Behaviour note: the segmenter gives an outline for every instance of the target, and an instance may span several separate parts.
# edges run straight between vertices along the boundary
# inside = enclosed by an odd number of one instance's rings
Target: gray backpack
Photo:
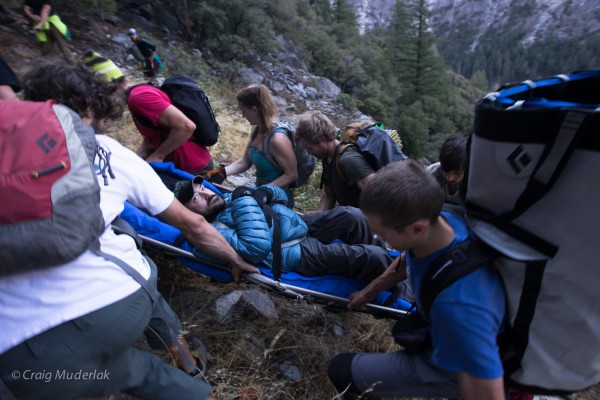
[[[0,105],[0,246],[2,253],[0,260],[0,277],[25,271],[56,266],[75,259],[96,242],[105,229],[105,224],[99,204],[100,190],[94,168],[94,159],[98,155],[94,130],[83,124],[78,115],[68,108],[49,101],[45,102],[3,101]]]
[[[309,154],[307,150],[299,143],[295,140],[294,133],[294,129],[290,124],[284,123],[278,121],[275,128],[264,137],[263,144],[263,150],[267,159],[277,165],[277,162],[271,154],[269,148],[269,143],[273,135],[277,132],[284,132],[292,143],[297,163],[297,180],[288,186],[291,188],[298,188],[306,183],[314,170],[316,163],[315,157]],[[256,131],[252,133],[255,135]]]
[[[600,71],[587,71],[533,82],[529,81],[502,88],[479,101],[476,107],[474,131],[470,139],[465,198],[466,216],[479,239],[502,254],[495,262],[506,287],[508,302],[509,348],[502,351],[505,358],[505,379],[514,385],[535,393],[579,391],[600,382],[600,293],[597,286],[600,281],[600,268],[597,258],[597,246],[600,234],[600,184],[597,179],[600,165]]]

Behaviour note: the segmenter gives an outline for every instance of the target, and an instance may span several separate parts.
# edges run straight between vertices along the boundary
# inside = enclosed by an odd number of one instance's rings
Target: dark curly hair
[[[42,62],[34,67],[23,76],[23,92],[25,100],[38,101],[54,100],[58,103],[66,105],[82,117],[86,116],[96,120],[120,118],[124,110],[124,103],[121,96],[117,92],[117,85],[107,82],[105,78],[88,70],[82,65],[71,65],[59,63]]]

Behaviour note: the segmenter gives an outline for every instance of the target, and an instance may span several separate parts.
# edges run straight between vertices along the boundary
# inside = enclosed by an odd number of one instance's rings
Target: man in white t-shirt
[[[190,376],[183,365],[178,369],[166,364],[156,355],[132,347],[155,315],[157,308],[137,282],[117,265],[87,250],[76,259],[61,266],[0,278],[0,320],[2,324],[0,339],[0,397],[4,399],[1,382],[18,398],[37,399],[76,399],[80,397],[97,396],[123,391],[145,399],[212,399],[208,382]],[[100,205],[105,221],[113,221],[123,210],[126,200],[180,229],[186,238],[205,251],[230,263],[235,278],[243,271],[258,271],[254,267],[242,260],[217,231],[200,216],[189,211],[177,201],[146,162],[111,138],[97,134],[98,145],[111,154],[109,162],[116,179],[109,178],[107,187],[98,171],[101,190]],[[104,119],[120,115],[123,107],[112,101],[110,84],[81,67],[53,64],[36,65],[23,79],[25,98],[29,100],[58,100],[78,112],[84,122],[99,129]],[[126,235],[117,235],[108,228],[100,238],[101,250],[126,262],[152,283],[156,281],[155,265],[138,250],[133,239]],[[155,328],[168,347],[173,347],[176,340],[186,343],[182,337],[175,338],[160,324]],[[180,321],[167,305],[168,318],[181,329]]]

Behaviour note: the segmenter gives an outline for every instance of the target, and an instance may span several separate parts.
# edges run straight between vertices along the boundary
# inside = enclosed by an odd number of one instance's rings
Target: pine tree
[[[387,34],[387,47],[390,60],[401,89],[401,95],[396,101],[398,129],[402,137],[407,137],[407,152],[415,156],[421,156],[425,150],[429,136],[446,129],[453,129],[451,113],[446,101],[448,89],[445,67],[441,58],[435,48],[433,37],[427,23],[429,13],[426,0],[414,0],[406,1],[397,0],[394,11],[394,15]],[[416,114],[420,116],[418,126],[415,118]],[[406,109],[411,109],[412,113],[406,113]]]

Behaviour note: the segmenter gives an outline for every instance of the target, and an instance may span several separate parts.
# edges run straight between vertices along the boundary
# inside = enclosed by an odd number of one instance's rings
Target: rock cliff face
[[[588,35],[600,35],[600,3],[596,0],[428,0],[431,13],[430,25],[436,35],[445,36],[453,33],[465,26],[477,27],[469,39],[471,50],[477,46],[479,38],[489,30],[497,31],[501,35],[503,31],[519,29],[523,34],[522,44],[526,45],[536,41],[551,38],[563,39],[568,38],[584,39]],[[353,6],[357,14],[359,25],[363,31],[379,24],[385,25],[389,22],[395,1],[391,0],[348,0]]]
[[[479,39],[484,33],[491,31],[499,35],[508,30],[517,31],[523,34],[522,44],[527,45],[536,41],[553,38],[560,39],[584,39],[589,35],[600,35],[600,5],[597,0],[580,0],[576,1],[564,0],[429,0],[431,12],[431,25],[436,35],[446,36],[450,34],[457,34],[456,30],[463,26],[477,27],[469,39],[471,51],[477,46]]]
[[[597,49],[600,42],[600,1],[592,0],[427,0],[430,9],[429,25],[436,38],[438,50],[449,66],[456,72],[471,78],[476,72],[484,72],[491,86],[529,76],[544,76],[570,70],[596,68],[600,60]],[[359,25],[363,31],[377,24],[387,24],[392,16],[394,2],[383,1],[347,0],[354,6],[359,20]],[[412,4],[419,0],[403,0]]]
[[[348,0],[348,3],[352,5],[357,15],[358,20],[361,33],[364,33],[364,31],[372,28],[376,25],[382,25],[384,26],[388,24],[391,17],[391,12],[397,0]]]

